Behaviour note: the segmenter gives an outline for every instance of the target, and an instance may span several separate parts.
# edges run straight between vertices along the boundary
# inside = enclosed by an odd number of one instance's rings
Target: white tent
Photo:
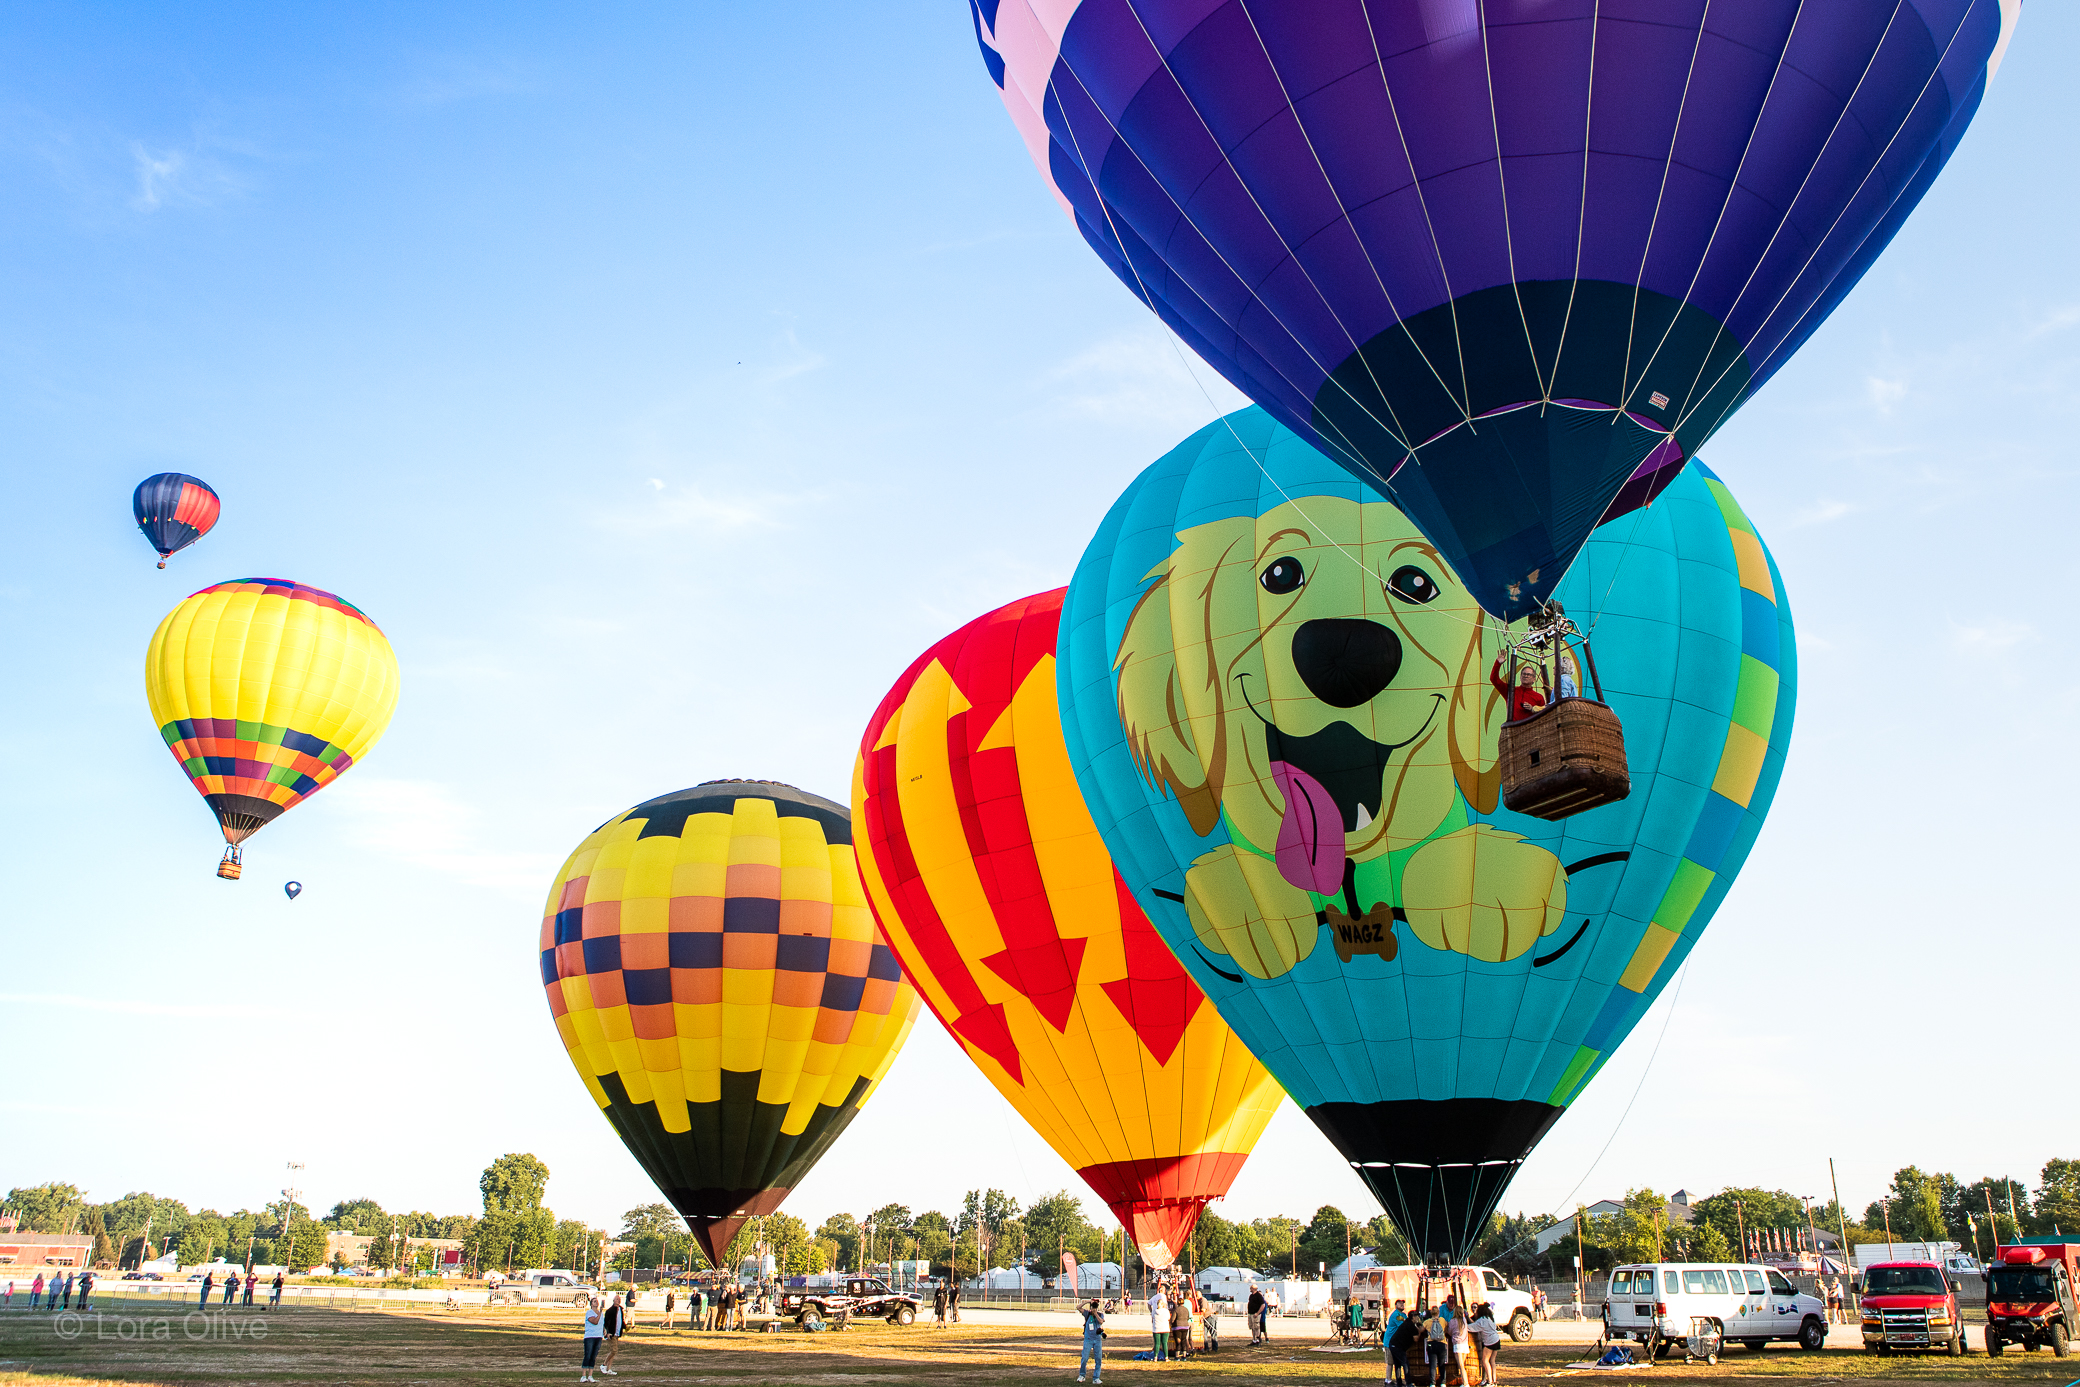
[[[1125,1284],[1122,1268],[1117,1263],[1079,1263],[1076,1268],[1075,1283],[1072,1287],[1066,1274],[1055,1278],[1052,1286],[1059,1291],[1097,1292],[1122,1290]]]
[[[1028,1268],[1021,1267],[1016,1269],[992,1268],[988,1273],[987,1286],[990,1291],[1007,1290],[1042,1290],[1046,1288],[1044,1280]]]

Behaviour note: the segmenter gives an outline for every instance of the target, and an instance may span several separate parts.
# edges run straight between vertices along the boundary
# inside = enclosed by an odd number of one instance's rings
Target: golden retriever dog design
[[[1214,521],[1186,530],[1134,609],[1115,659],[1119,712],[1139,770],[1176,796],[1193,830],[1204,837],[1225,821],[1231,841],[1198,857],[1187,873],[1186,905],[1199,942],[1259,979],[1280,976],[1310,955],[1324,926],[1345,963],[1359,953],[1395,958],[1399,923],[1421,944],[1493,963],[1516,958],[1558,927],[1565,911],[1566,873],[1554,855],[1512,833],[1470,821],[1469,809],[1492,812],[1498,796],[1497,739],[1507,708],[1487,678],[1505,637],[1400,510],[1392,505],[1312,495],[1256,516]]]

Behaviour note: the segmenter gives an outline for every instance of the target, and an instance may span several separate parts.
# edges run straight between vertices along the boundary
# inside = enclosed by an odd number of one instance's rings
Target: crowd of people
[[[1380,1330],[1387,1354],[1387,1383],[1408,1384],[1411,1359],[1421,1359],[1430,1384],[1468,1383],[1467,1356],[1470,1348],[1478,1376],[1476,1387],[1495,1387],[1503,1335],[1492,1307],[1484,1301],[1465,1309],[1454,1294],[1447,1294],[1435,1308],[1410,1310],[1405,1300],[1397,1299]]]
[[[65,1310],[74,1308],[72,1299],[77,1295],[77,1310],[83,1312],[89,1308],[89,1299],[95,1283],[93,1271],[70,1272],[66,1271],[47,1277],[39,1271],[28,1287],[29,1309]],[[6,1282],[3,1305],[11,1306],[17,1283],[11,1279]]]

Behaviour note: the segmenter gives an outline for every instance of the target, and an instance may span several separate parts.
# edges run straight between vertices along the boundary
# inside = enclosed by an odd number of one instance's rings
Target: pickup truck
[[[1866,1352],[1877,1353],[1941,1351],[1951,1356],[1962,1356],[1966,1350],[1965,1333],[1955,1286],[1940,1264],[1930,1260],[1873,1262],[1863,1269],[1860,1291],[1863,1341]]]
[[[2080,1243],[2058,1237],[2026,1240],[1999,1248],[1988,1272],[1986,1348],[1989,1355],[2001,1355],[2006,1344],[2017,1344],[2029,1351],[2048,1346],[2057,1357],[2069,1354],[2071,1337],[2080,1324],[2076,1316],[2076,1282],[2080,1282]]]
[[[542,1271],[507,1280],[489,1289],[486,1300],[489,1305],[529,1305],[574,1304],[580,1297],[598,1294],[600,1289],[568,1272]]]
[[[913,1324],[922,1303],[917,1296],[894,1291],[878,1278],[851,1278],[840,1287],[806,1287],[785,1289],[780,1298],[779,1312],[783,1318],[792,1316],[804,1330],[828,1320],[842,1327],[854,1318],[880,1318],[897,1325]]]

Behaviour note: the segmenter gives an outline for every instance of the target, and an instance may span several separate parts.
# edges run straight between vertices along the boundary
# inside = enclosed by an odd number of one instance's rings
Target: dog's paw
[[[1531,948],[1538,938],[1558,930],[1566,909],[1566,873],[1556,856],[1513,833],[1475,824],[1431,842],[1412,856],[1402,872],[1401,895],[1406,921],[1415,937],[1433,948],[1459,952],[1486,962],[1509,961]]]
[[[1282,976],[1313,951],[1319,926],[1310,897],[1284,879],[1275,862],[1227,844],[1198,858],[1186,876],[1186,907],[1199,942],[1208,950],[1231,957],[1244,971],[1261,980]]]

